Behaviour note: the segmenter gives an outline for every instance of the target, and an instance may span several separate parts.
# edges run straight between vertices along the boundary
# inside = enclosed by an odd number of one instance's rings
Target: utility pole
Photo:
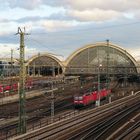
[[[127,57],[127,53],[125,49],[125,54],[126,58],[125,59],[125,70],[124,83],[124,88],[128,87],[127,86],[127,70],[128,72],[127,60],[126,61]]]
[[[20,71],[19,86],[19,133],[21,134],[26,133],[26,118],[25,103],[25,84],[26,70],[25,63],[24,65],[25,59],[25,55],[24,48],[25,50],[24,41],[24,36],[29,34],[25,33],[25,27],[23,32],[19,26],[18,29],[18,33],[17,31],[16,35],[19,34],[20,36]]]
[[[98,47],[97,55],[98,59],[97,57],[98,61],[98,90],[97,94],[96,105],[97,107],[100,106],[100,68],[99,55],[99,49]]]
[[[109,61],[109,39],[106,40],[107,44],[107,74],[106,78],[107,88],[106,86],[108,92],[109,88],[109,73],[108,69]],[[109,103],[111,103],[111,95],[109,93],[108,98],[109,96]]]
[[[11,49],[11,71],[10,75],[11,79],[10,83],[12,87],[13,82],[12,80],[13,72],[13,49]],[[11,88],[11,90],[12,90],[12,89]]]
[[[51,123],[53,123],[54,119],[54,93],[53,89],[54,91],[53,83],[52,81],[51,86],[51,91],[52,89],[51,94]]]
[[[35,71],[36,67],[35,69],[36,66],[34,61],[33,70],[33,75],[35,78]]]
[[[52,73],[53,79],[55,76],[55,66],[53,61],[52,63]]]
[[[13,49],[11,49],[11,75],[12,77],[13,67]]]

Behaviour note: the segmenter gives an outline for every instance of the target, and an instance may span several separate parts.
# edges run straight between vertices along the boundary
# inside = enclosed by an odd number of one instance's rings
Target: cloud
[[[139,9],[140,5],[140,0],[134,0],[136,1],[128,0],[116,0],[118,1],[108,0],[105,1],[101,0],[55,0],[47,1],[43,0],[42,2],[45,4],[52,6],[58,7],[62,7],[66,10],[67,16],[69,16],[73,17],[73,20],[89,21],[93,20],[98,21],[111,20],[115,18],[119,18],[118,19],[121,17],[130,18],[136,17],[133,15],[137,14],[134,12]]]
[[[41,9],[42,7],[40,6],[43,6],[43,11],[45,7],[46,9],[44,12],[48,13],[47,9],[50,7],[53,9],[49,10],[53,13],[47,19],[58,20],[75,20],[83,22],[87,22],[94,21],[94,22],[99,21],[108,21],[116,19],[125,18],[131,19],[136,18],[139,16],[134,14],[136,14],[136,10],[138,10],[140,6],[140,0],[116,0],[118,1],[108,0],[105,1],[101,0],[23,0],[8,0],[5,2],[11,8],[15,8],[17,7],[26,9],[32,11],[36,9]],[[45,18],[45,14],[44,17],[41,17],[41,15],[37,15],[33,17],[32,16],[29,20],[33,20],[34,21],[38,19],[39,21],[41,18]],[[25,17],[23,20],[28,20],[28,19],[28,15],[26,19]],[[51,11],[56,11],[58,12],[54,12],[54,13]],[[59,12],[57,10],[59,9],[60,10]],[[21,19],[21,21],[22,23],[23,21]]]
[[[37,22],[43,20],[70,20],[68,21],[72,20],[72,18],[67,16],[65,16],[67,15],[60,12],[56,13],[54,13],[48,16],[26,16],[22,18],[20,18],[16,20],[13,21],[21,23],[30,21],[33,22]],[[2,20],[3,22],[7,22],[10,20],[4,19]],[[1,23],[1,20],[0,21]]]
[[[30,49],[27,45],[25,48],[25,56],[27,60],[28,58],[33,56],[34,55],[38,54],[39,50],[36,48],[30,47]]]
[[[99,9],[95,9],[91,10],[87,10],[83,11],[71,10],[68,12],[68,16],[69,14],[72,18],[73,17],[78,20],[83,21],[100,21],[111,20],[116,18],[121,17],[121,14],[118,12],[110,10],[107,11]]]
[[[0,21],[0,23],[7,23],[12,21],[10,20],[5,18],[1,18]]]
[[[12,49],[17,50],[18,46],[18,44],[0,44],[1,51],[0,52],[1,57],[5,57],[10,58],[11,50]]]
[[[7,0],[7,2],[10,8],[14,8],[18,7],[23,8],[30,10],[34,9],[40,6],[41,4],[41,0]]]
[[[53,0],[49,1],[43,0],[44,3],[52,6],[62,6],[66,8],[69,8],[77,10],[90,10],[95,8],[107,10],[123,11],[135,9],[139,9],[140,5],[140,0],[134,0],[136,1],[128,0],[116,0],[118,1],[108,0],[105,1],[101,0]]]
[[[140,55],[139,51],[140,53],[140,48],[132,48],[134,49],[130,48],[132,49],[128,49],[128,52],[137,60],[135,61],[140,61]]]
[[[140,0],[130,1],[132,0],[116,0],[118,1],[106,0],[107,1],[100,0],[96,1],[98,0],[88,0],[84,1],[78,0],[68,0],[71,6],[71,8],[82,10],[92,9],[97,8],[107,10],[123,11],[134,9],[139,9],[140,5]]]
[[[67,29],[65,28],[75,27],[78,23],[74,21],[68,22],[70,21],[58,20],[45,20],[47,21],[42,21],[40,22],[43,27],[46,28],[47,31],[55,31],[58,30],[56,31]]]
[[[140,10],[138,9],[140,6],[140,0],[116,0],[118,1],[108,0],[105,1],[101,0],[96,1],[94,0],[23,0],[10,0],[4,1],[5,0],[0,0],[2,4],[0,8],[7,6],[6,8],[1,10],[0,21],[1,32],[0,33],[0,43],[8,44],[11,49],[10,44],[19,43],[19,36],[14,35],[17,31],[17,27],[26,27],[26,31],[30,33],[31,29],[31,36],[26,36],[25,44],[27,44],[28,54],[29,55],[34,53],[53,49],[52,53],[53,52],[58,53],[66,55],[73,50],[86,44],[105,40],[108,38],[116,44],[120,43],[120,46],[132,47],[139,46],[139,34],[140,28],[139,24],[132,24],[140,18]],[[29,44],[34,41],[30,39],[32,38],[36,41],[41,40],[39,44]],[[8,48],[7,53],[11,52]],[[3,7],[3,3],[5,3]],[[36,36],[35,38],[32,37]]]
[[[0,22],[1,31],[0,34],[1,37],[5,37],[8,35],[10,36],[14,36],[15,33],[17,33],[17,28],[20,27],[26,27],[27,30],[32,29],[33,25],[33,22],[29,21],[20,23],[16,22],[16,20],[10,20],[6,22]],[[1,38],[0,39],[1,41]]]
[[[135,15],[133,15],[135,18],[139,20],[140,18],[140,10],[135,10]]]
[[[42,3],[48,5],[56,7],[61,7],[59,6],[63,7],[67,6],[69,3],[68,4],[69,0],[42,0]]]
[[[17,29],[17,27],[16,25],[15,22],[12,22],[12,21],[7,21],[5,20],[5,22],[0,22],[1,32],[0,32],[0,35],[1,37],[6,36],[6,35],[13,34],[14,35],[14,33],[16,32],[15,30]],[[1,40],[1,38],[0,39]],[[14,31],[15,31],[15,32]]]
[[[13,55],[15,58],[19,58],[19,51],[18,47],[19,49],[19,44],[15,44],[10,43],[6,44],[0,44],[1,51],[0,52],[1,57],[8,58],[12,57],[11,56],[11,49],[13,49]],[[25,48],[25,52],[26,56],[25,55],[26,59],[27,59],[27,58],[32,56],[38,53],[39,51],[35,48],[30,48],[26,46]]]
[[[14,21],[21,23],[30,22],[28,21],[35,22],[36,22],[42,19],[46,19],[48,17],[35,16],[25,16],[27,17],[20,18]]]

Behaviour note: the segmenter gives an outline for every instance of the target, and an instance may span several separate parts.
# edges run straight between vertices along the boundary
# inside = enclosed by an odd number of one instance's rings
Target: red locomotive
[[[107,95],[111,93],[111,90],[107,89],[109,90],[105,89],[101,89],[98,95],[98,91],[97,90],[95,91],[87,92],[84,94],[80,96],[75,96],[74,99],[74,106],[76,107],[85,106],[95,102],[95,101],[99,99],[99,96],[101,100],[102,99],[106,97]]]

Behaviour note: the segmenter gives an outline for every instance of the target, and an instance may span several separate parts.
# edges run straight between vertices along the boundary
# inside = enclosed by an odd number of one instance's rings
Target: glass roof
[[[67,66],[66,71],[67,75],[69,73],[74,74],[79,73],[90,73],[92,74],[97,73],[99,65],[100,70],[102,73],[106,73],[108,72],[113,74],[118,73],[137,73],[137,71],[135,67],[135,65],[131,59],[127,56],[125,51],[123,52],[122,52],[117,49],[112,47],[103,46],[100,46],[96,47],[91,47],[81,51],[71,59]]]
[[[42,66],[49,66],[49,67],[53,66],[57,66],[58,67],[59,66],[60,67],[59,63],[57,61],[50,57],[46,56],[40,56],[32,60],[29,64],[29,66],[41,67]]]

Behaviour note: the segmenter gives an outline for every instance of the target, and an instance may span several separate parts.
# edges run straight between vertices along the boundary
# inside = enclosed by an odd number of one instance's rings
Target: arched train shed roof
[[[50,61],[50,60],[55,62],[61,66],[63,68],[64,67],[61,61],[57,58],[52,55],[45,53],[47,54],[41,54],[35,55],[29,59],[27,63],[26,62],[26,66],[30,65],[33,61],[36,61],[41,58],[44,57],[43,61],[44,59],[44,62],[41,62],[45,64],[46,63],[52,63],[53,62],[48,62],[46,61]],[[53,64],[51,64],[51,65],[52,65]],[[55,64],[54,63],[54,65],[55,65]]]
[[[96,48],[100,48],[100,53],[103,49],[105,52],[105,49],[109,48],[111,53],[112,50],[114,50],[123,58],[124,58],[130,62],[129,64],[130,65],[128,66],[133,65],[132,67],[136,67],[135,68],[137,72],[139,71],[137,67],[138,65],[135,59],[125,50],[120,47],[120,46],[112,44],[112,43],[107,44],[107,42],[103,42],[105,43],[101,43],[91,44],[87,45],[79,49],[74,52],[66,59],[65,64],[67,68],[70,67],[71,67],[71,65],[75,66],[77,65],[78,66],[80,62],[81,61],[81,63],[85,63],[86,65],[86,63],[80,60],[80,59],[84,59],[82,60],[86,59],[86,60],[84,61],[88,61],[87,59],[89,59],[85,57],[87,57],[88,49],[90,54],[95,52],[96,49],[96,54],[97,56],[97,52]],[[105,55],[107,54],[102,54]],[[75,62],[78,61],[77,63]],[[90,61],[92,61],[91,59]],[[124,59],[123,61],[125,61]],[[87,53],[84,53],[85,52]]]

